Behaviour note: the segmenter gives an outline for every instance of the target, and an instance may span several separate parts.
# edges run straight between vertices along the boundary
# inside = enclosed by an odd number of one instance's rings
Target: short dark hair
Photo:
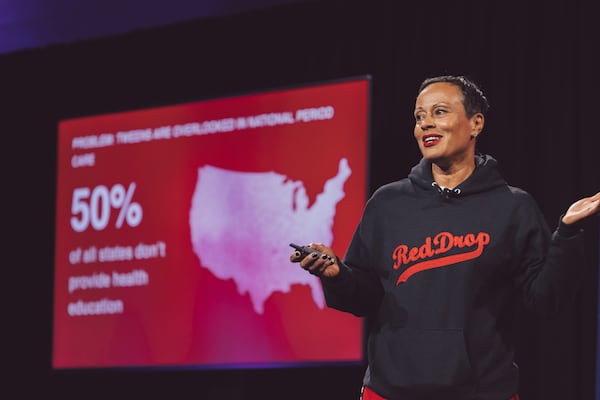
[[[469,118],[475,114],[480,113],[486,116],[489,106],[488,101],[483,92],[474,81],[464,76],[444,75],[425,79],[421,84],[418,90],[417,95],[421,93],[426,87],[434,83],[450,83],[456,85],[461,89],[463,96],[463,103],[466,113]]]

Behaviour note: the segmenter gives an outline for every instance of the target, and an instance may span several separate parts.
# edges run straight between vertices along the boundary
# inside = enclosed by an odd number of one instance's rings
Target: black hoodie
[[[442,189],[433,180],[430,162],[424,159],[412,169],[409,177],[381,187],[370,198],[342,262],[340,274],[334,278],[321,278],[328,306],[360,316],[368,317],[368,366],[363,383],[382,396],[396,400],[505,400],[518,392],[518,369],[513,360],[512,326],[516,302],[522,302],[531,310],[542,315],[553,315],[573,296],[582,275],[583,242],[581,229],[561,224],[552,235],[539,208],[528,192],[508,185],[498,172],[496,160],[489,155],[477,155],[475,170],[469,178],[454,189]]]

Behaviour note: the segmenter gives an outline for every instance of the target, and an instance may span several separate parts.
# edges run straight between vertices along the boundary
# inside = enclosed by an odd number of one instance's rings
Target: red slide
[[[213,368],[244,368],[362,361],[362,319],[326,308],[319,280],[289,262],[290,242],[305,244],[317,240],[333,247],[340,255],[345,251],[366,201],[366,185],[370,79],[363,77],[198,102],[69,119],[59,122],[57,172],[53,368],[161,367],[186,366]]]

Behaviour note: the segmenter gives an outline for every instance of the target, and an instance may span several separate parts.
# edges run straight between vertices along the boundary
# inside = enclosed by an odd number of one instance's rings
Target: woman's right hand
[[[314,275],[330,278],[337,276],[340,270],[337,257],[331,248],[328,247],[321,243],[312,243],[308,246],[315,251],[303,257],[300,251],[293,252],[290,256],[290,262],[297,263],[305,270]]]

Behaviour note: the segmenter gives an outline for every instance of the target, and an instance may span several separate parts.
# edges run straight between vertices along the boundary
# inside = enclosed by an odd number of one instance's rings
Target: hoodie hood
[[[422,189],[428,191],[437,191],[446,198],[465,196],[490,190],[497,187],[506,185],[506,181],[502,177],[497,168],[498,163],[496,159],[489,155],[477,154],[475,158],[476,167],[472,174],[464,181],[455,188],[441,188],[434,180],[432,174],[432,162],[422,157],[419,163],[412,168],[408,178],[413,184]]]

